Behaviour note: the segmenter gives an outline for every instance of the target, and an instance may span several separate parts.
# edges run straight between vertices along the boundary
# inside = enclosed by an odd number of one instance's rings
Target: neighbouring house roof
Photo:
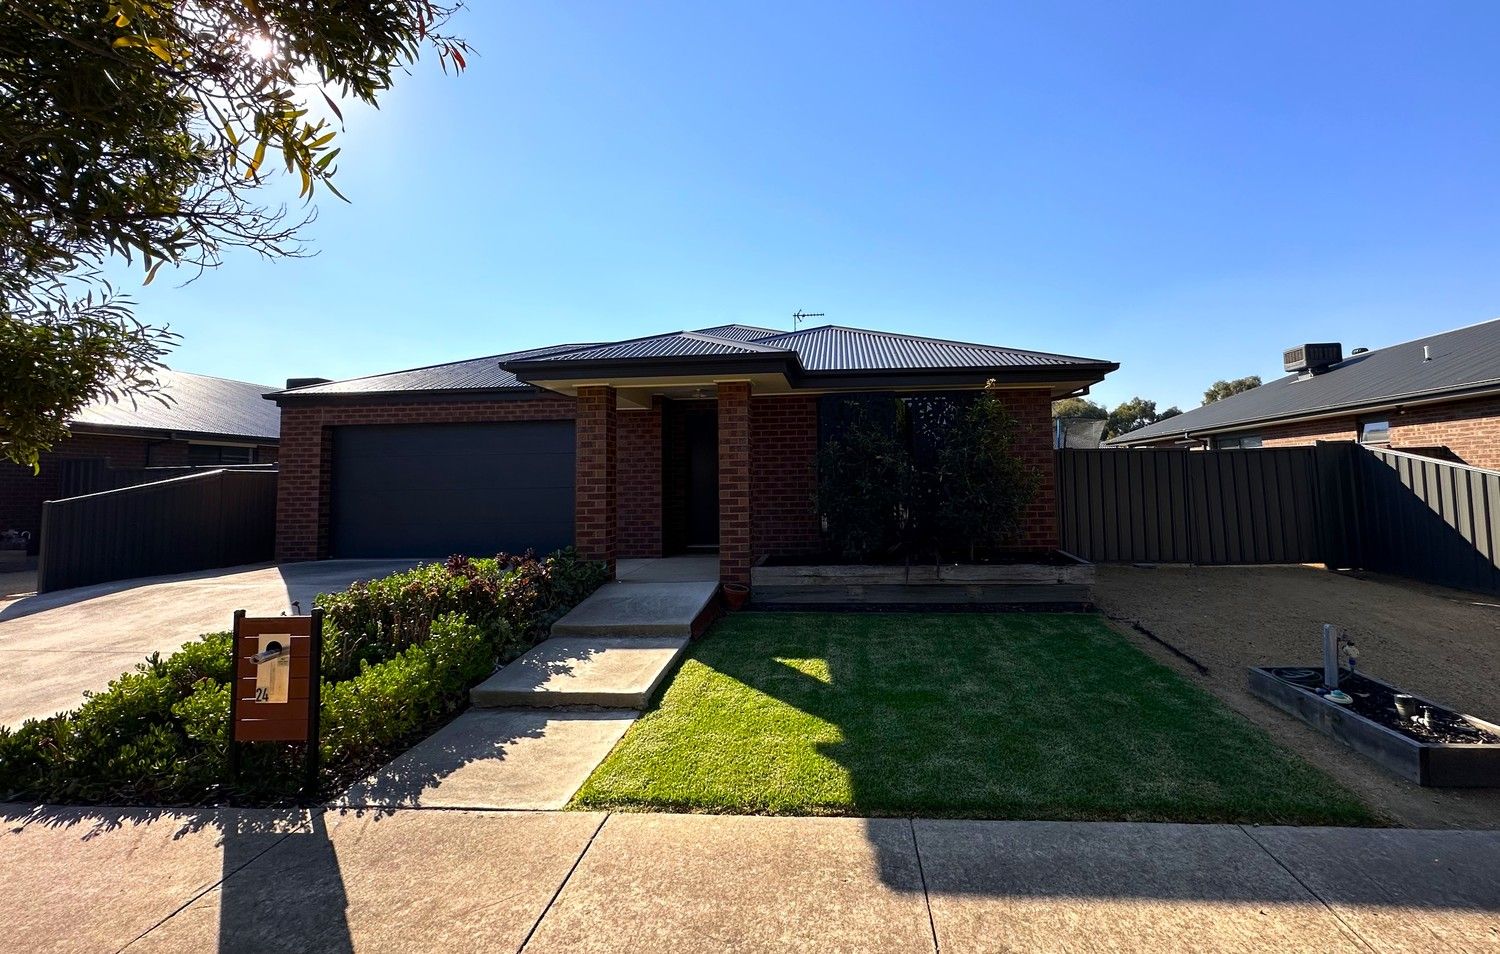
[[[744,373],[757,380],[774,378],[786,387],[839,387],[973,385],[995,376],[1014,381],[1055,383],[1062,391],[1082,391],[1119,366],[1102,360],[828,325],[789,332],[728,323],[695,331],[678,331],[605,343],[560,345],[347,380],[306,385],[269,395],[276,401],[347,398],[363,395],[424,395],[482,390],[500,395],[528,391],[530,384],[568,394],[567,381],[669,379],[687,374]]]
[[[154,396],[92,403],[70,419],[69,424],[74,430],[140,433],[144,436],[170,436],[185,439],[205,437],[275,443],[279,440],[280,417],[278,409],[263,400],[264,395],[276,389],[259,384],[170,370],[158,374],[162,400]]]
[[[1120,446],[1202,435],[1246,430],[1263,425],[1367,411],[1375,412],[1404,405],[1475,396],[1500,390],[1500,318],[1483,323],[1353,355],[1315,375],[1287,375],[1258,387],[1113,438],[1107,443]]]

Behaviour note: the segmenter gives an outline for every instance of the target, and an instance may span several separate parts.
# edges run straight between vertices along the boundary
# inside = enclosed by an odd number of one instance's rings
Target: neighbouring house
[[[41,456],[39,471],[7,462],[0,463],[0,530],[18,530],[31,534],[33,551],[38,541],[43,501],[96,490],[181,473],[183,468],[276,462],[279,437],[279,414],[261,398],[273,387],[177,371],[163,371],[159,377],[165,402],[154,397],[92,404],[68,421],[69,437]]]
[[[1184,446],[1200,448],[1242,448],[1305,445],[1321,441],[1351,441],[1436,456],[1483,468],[1500,469],[1500,323],[1499,319],[1374,350],[1357,348],[1345,356],[1339,343],[1305,344],[1284,352],[1287,375],[1261,386],[1113,438],[1106,444],[1116,447]]]
[[[589,558],[656,557],[698,548],[718,550],[722,580],[748,584],[751,565],[762,557],[817,552],[821,530],[814,504],[821,425],[840,395],[975,391],[993,379],[1022,428],[1019,453],[1042,474],[1045,488],[1028,510],[1018,548],[1043,549],[1057,546],[1050,403],[1083,392],[1119,366],[1100,360],[833,326],[791,331],[726,325],[607,343],[562,345],[341,381],[295,379],[269,398],[281,405],[281,453],[277,532],[277,559],[419,556],[545,549],[573,543]]]

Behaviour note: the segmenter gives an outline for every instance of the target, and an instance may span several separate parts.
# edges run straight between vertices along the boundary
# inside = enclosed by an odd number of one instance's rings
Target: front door
[[[687,454],[686,507],[686,545],[690,547],[717,547],[719,540],[718,435],[716,409],[709,409],[688,414],[684,422]]]

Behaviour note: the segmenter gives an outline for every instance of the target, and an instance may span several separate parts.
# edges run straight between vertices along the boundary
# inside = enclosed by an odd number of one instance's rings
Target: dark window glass
[[[203,444],[192,444],[189,448],[189,463],[194,466],[208,466],[220,464],[247,464],[254,462],[254,449],[250,447]]]

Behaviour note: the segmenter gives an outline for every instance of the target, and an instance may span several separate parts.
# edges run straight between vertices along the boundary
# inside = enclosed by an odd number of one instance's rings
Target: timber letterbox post
[[[314,790],[319,764],[319,724],[323,611],[315,608],[309,616],[250,618],[240,609],[233,614],[233,663],[230,708],[231,728],[229,763],[231,779],[238,778],[241,742],[299,742],[304,744],[305,791]]]

